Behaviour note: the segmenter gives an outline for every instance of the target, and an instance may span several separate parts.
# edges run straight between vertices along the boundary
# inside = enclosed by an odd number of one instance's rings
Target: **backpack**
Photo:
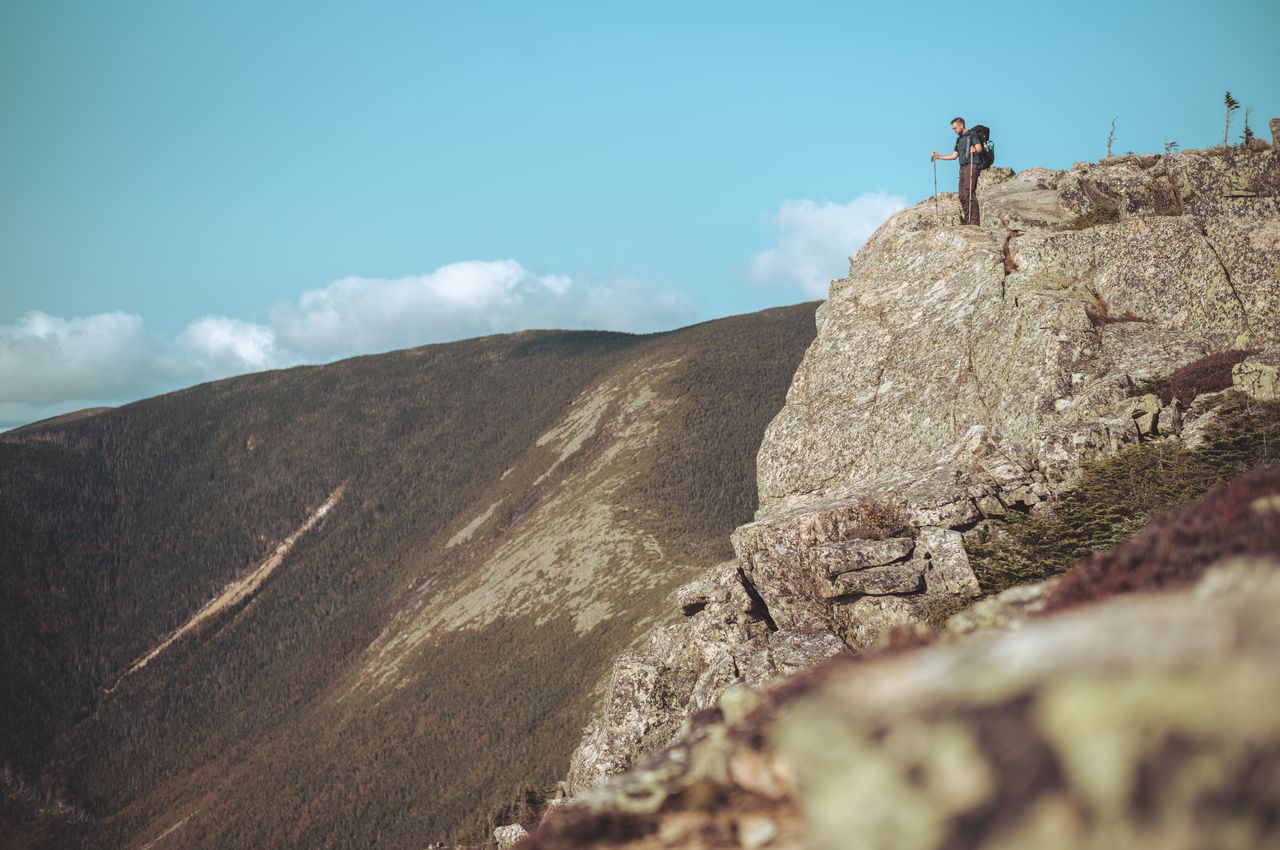
[[[995,160],[995,153],[994,146],[990,141],[990,129],[983,125],[975,125],[969,132],[982,144],[983,149],[974,160],[980,172],[992,166]]]

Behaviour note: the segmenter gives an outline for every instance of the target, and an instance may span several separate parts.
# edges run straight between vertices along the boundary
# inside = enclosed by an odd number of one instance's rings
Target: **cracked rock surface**
[[[524,846],[544,850],[575,847],[678,848],[873,848],[883,850],[1129,848],[1265,847],[1280,841],[1276,812],[1276,755],[1280,750],[1280,715],[1272,709],[1280,695],[1274,649],[1280,645],[1280,571],[1276,562],[1227,562],[1205,575],[1198,587],[1164,594],[1122,598],[1027,624],[1019,631],[992,631],[910,652],[828,664],[780,687],[766,688],[743,708],[737,693],[726,694],[721,710],[703,715],[677,743],[553,812]]]
[[[1171,156],[1126,157],[1062,172],[1036,168],[980,188],[985,226],[960,228],[935,218],[931,199],[892,217],[851,259],[848,277],[832,283],[829,298],[818,312],[819,332],[794,378],[786,405],[767,431],[759,456],[760,518],[891,471],[915,469],[942,458],[975,426],[989,427],[1008,443],[1032,449],[1045,431],[1097,422],[1135,380],[1161,374],[1207,353],[1245,343],[1254,348],[1280,344],[1280,212],[1280,159],[1272,152],[1182,151]]]
[[[642,754],[670,744],[693,713],[715,707],[722,694],[733,685],[756,686],[803,669],[833,655],[848,653],[846,644],[826,630],[778,629],[733,561],[712,568],[705,576],[678,589],[674,597],[686,619],[654,631],[645,647],[624,653],[616,660],[602,703],[573,755],[565,785],[569,794],[580,794],[604,778],[628,768]]]
[[[741,685],[753,689],[837,655],[862,653],[926,626],[958,632],[1016,628],[1043,603],[1044,588],[1010,592],[957,619],[952,617],[981,592],[963,537],[994,517],[1041,510],[1074,480],[1084,463],[1111,455],[1127,444],[1168,438],[1197,446],[1214,415],[1211,395],[1166,401],[1140,387],[1210,353],[1241,347],[1252,351],[1232,373],[1237,389],[1257,399],[1275,399],[1280,358],[1280,155],[1235,149],[1118,157],[1064,171],[991,169],[979,185],[984,227],[960,227],[954,222],[955,195],[927,200],[890,218],[850,260],[850,269],[817,312],[818,332],[793,379],[785,405],[768,428],[758,456],[759,509],[754,520],[733,532],[736,559],[680,590],[673,605],[685,619],[655,631],[648,644],[619,658],[600,709],[573,757],[567,790],[578,795],[671,741],[698,739],[700,716],[720,710]],[[765,835],[767,829],[737,825],[740,834]]]
[[[795,376],[784,407],[766,431],[758,459],[760,507],[754,520],[733,535],[740,566],[779,626],[829,629],[856,650],[870,647],[894,626],[936,621],[978,589],[960,542],[939,557],[940,534],[967,531],[985,518],[1034,509],[1072,483],[1083,463],[1110,455],[1126,444],[1166,438],[1198,439],[1204,425],[1194,399],[1161,400],[1134,388],[1211,353],[1244,346],[1260,354],[1238,367],[1238,387],[1262,399],[1274,394],[1276,353],[1280,348],[1280,158],[1274,152],[1233,149],[1119,157],[1065,171],[992,169],[980,185],[984,227],[960,227],[949,217],[955,196],[944,196],[939,217],[931,198],[890,218],[851,259],[848,277],[831,283],[830,298],[817,310],[818,333]],[[875,552],[899,539],[912,540],[924,582],[915,585],[904,567],[883,568]],[[897,520],[861,529],[856,516],[869,511]],[[834,576],[846,564],[861,563],[880,572]],[[838,558],[838,549],[869,554]]]

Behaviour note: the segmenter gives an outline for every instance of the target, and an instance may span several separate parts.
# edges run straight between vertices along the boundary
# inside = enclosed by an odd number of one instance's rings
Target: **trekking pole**
[[[968,136],[969,141],[968,145],[968,149],[969,166],[971,170],[971,183],[970,192],[968,200],[968,213],[966,217],[969,224],[972,224],[974,197],[976,193],[977,175],[977,169],[973,159],[974,155],[972,148],[973,146],[971,140],[972,136]]]
[[[932,158],[933,166],[934,200],[935,202],[935,224],[940,223],[940,217],[938,197],[937,174],[937,167],[936,165],[937,159],[936,155]]]

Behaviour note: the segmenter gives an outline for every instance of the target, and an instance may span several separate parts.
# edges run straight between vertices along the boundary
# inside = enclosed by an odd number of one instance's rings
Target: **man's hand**
[[[982,151],[982,146],[981,142],[970,146],[970,153],[977,153]]]
[[[939,157],[939,153],[936,151],[932,151],[931,154],[931,159],[936,161]]]

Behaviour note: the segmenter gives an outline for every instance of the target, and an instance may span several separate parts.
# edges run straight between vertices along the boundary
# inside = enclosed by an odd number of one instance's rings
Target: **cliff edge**
[[[818,332],[793,379],[785,405],[767,430],[758,457],[760,505],[754,520],[733,534],[736,557],[676,594],[683,619],[619,658],[602,705],[573,758],[567,791],[584,796],[534,837],[545,846],[566,846],[573,834],[601,836],[601,817],[633,838],[679,829],[661,818],[628,820],[646,798],[635,786],[661,787],[633,772],[602,783],[652,750],[677,742],[648,762],[661,776],[688,776],[694,749],[712,747],[718,779],[679,784],[680,808],[695,810],[702,784],[733,797],[745,787],[721,743],[726,719],[741,718],[742,686],[787,692],[786,678],[832,655],[857,656],[934,631],[978,597],[1000,589],[982,583],[970,559],[1006,519],[1049,516],[1090,467],[1132,447],[1164,446],[1192,452],[1206,445],[1225,402],[1243,398],[1246,420],[1254,403],[1275,403],[1280,346],[1280,155],[1271,150],[1218,149],[1119,157],[1066,169],[988,170],[979,188],[984,226],[956,226],[953,194],[896,213],[855,255],[817,314]],[[995,617],[1023,621],[1053,590],[1050,582],[984,601],[985,611],[953,626],[951,633],[980,630]],[[764,846],[784,837],[737,823],[707,846]],[[927,662],[919,675],[950,677],[970,661]],[[765,798],[804,804],[804,795],[773,789]],[[1217,369],[1215,382],[1169,379]],[[1041,641],[1045,652],[1075,654],[1080,648]],[[823,748],[804,739],[805,761]],[[768,737],[777,731],[757,723],[751,734]],[[945,846],[887,841],[867,846]],[[665,790],[651,811],[669,806]],[[666,844],[703,846],[684,837]]]
[[[849,276],[835,283],[818,314],[818,334],[797,371],[783,409],[767,430],[758,458],[760,505],[756,520],[734,534],[739,562],[779,627],[826,627],[857,647],[868,647],[890,626],[927,619],[939,597],[977,594],[959,538],[985,520],[1013,511],[1032,511],[1073,483],[1082,465],[1144,440],[1179,437],[1195,416],[1194,398],[1163,398],[1142,388],[1207,355],[1233,350],[1272,365],[1280,338],[1280,161],[1274,153],[1231,149],[1119,158],[1062,171],[987,172],[980,194],[986,226],[960,227],[938,220],[931,200],[895,215],[852,257]],[[858,592],[869,568],[903,573],[891,593]],[[892,552],[867,555],[867,537],[903,540]]]

